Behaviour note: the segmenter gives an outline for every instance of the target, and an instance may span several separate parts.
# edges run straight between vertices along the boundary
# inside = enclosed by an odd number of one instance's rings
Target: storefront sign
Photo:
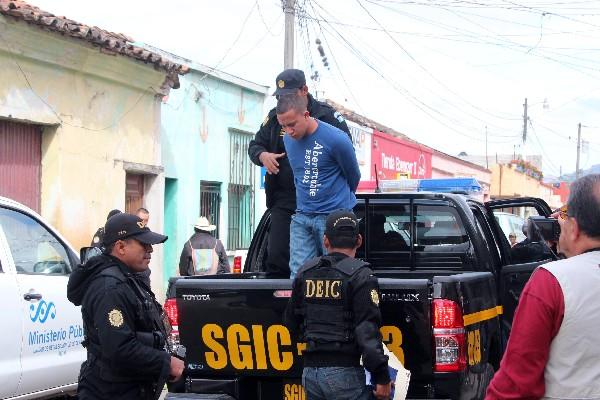
[[[379,179],[426,178],[431,178],[432,172],[431,162],[432,160],[432,151],[428,148],[424,146],[391,136],[382,132],[374,131],[372,136],[371,171],[371,175],[375,178],[375,164],[377,167],[377,171]]]

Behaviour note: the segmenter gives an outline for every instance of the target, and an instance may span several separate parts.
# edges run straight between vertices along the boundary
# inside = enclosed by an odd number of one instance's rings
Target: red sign
[[[374,131],[372,142],[371,165],[372,163],[371,174],[373,181],[375,177],[375,166],[376,164],[379,179],[399,179],[404,177],[413,179],[428,178],[432,178],[432,150],[425,146],[405,140],[391,136],[382,132]]]

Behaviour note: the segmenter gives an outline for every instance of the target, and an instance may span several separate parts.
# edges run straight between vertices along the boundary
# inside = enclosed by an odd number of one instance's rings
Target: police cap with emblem
[[[162,243],[166,241],[168,237],[151,231],[144,223],[142,219],[134,215],[126,213],[119,213],[109,218],[105,224],[104,233],[103,244],[106,245],[112,244],[118,240],[123,240],[131,238],[136,240],[144,244],[150,244],[150,245]]]
[[[305,75],[303,71],[298,69],[286,69],[277,76],[276,81],[276,89],[273,95],[277,96],[295,93],[299,89],[306,85],[306,80]]]
[[[358,236],[359,230],[359,225],[357,217],[352,211],[342,210],[332,212],[327,218],[325,226],[325,234],[329,239],[344,236],[356,238]]]

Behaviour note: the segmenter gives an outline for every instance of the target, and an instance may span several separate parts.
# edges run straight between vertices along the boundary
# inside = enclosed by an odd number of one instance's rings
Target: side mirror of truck
[[[85,264],[88,260],[95,256],[102,254],[102,252],[101,248],[95,247],[84,247],[80,249],[80,260],[81,264]]]

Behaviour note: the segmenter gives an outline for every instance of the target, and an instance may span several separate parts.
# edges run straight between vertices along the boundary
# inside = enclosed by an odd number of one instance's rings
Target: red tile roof
[[[167,85],[173,88],[179,88],[178,75],[183,75],[189,71],[187,66],[174,63],[158,54],[132,44],[133,40],[125,35],[107,31],[97,27],[92,27],[69,19],[65,17],[61,17],[42,10],[22,0],[0,0],[0,14],[11,16],[44,29],[86,41],[101,48],[103,52],[123,55],[153,65],[155,69],[167,72]]]

